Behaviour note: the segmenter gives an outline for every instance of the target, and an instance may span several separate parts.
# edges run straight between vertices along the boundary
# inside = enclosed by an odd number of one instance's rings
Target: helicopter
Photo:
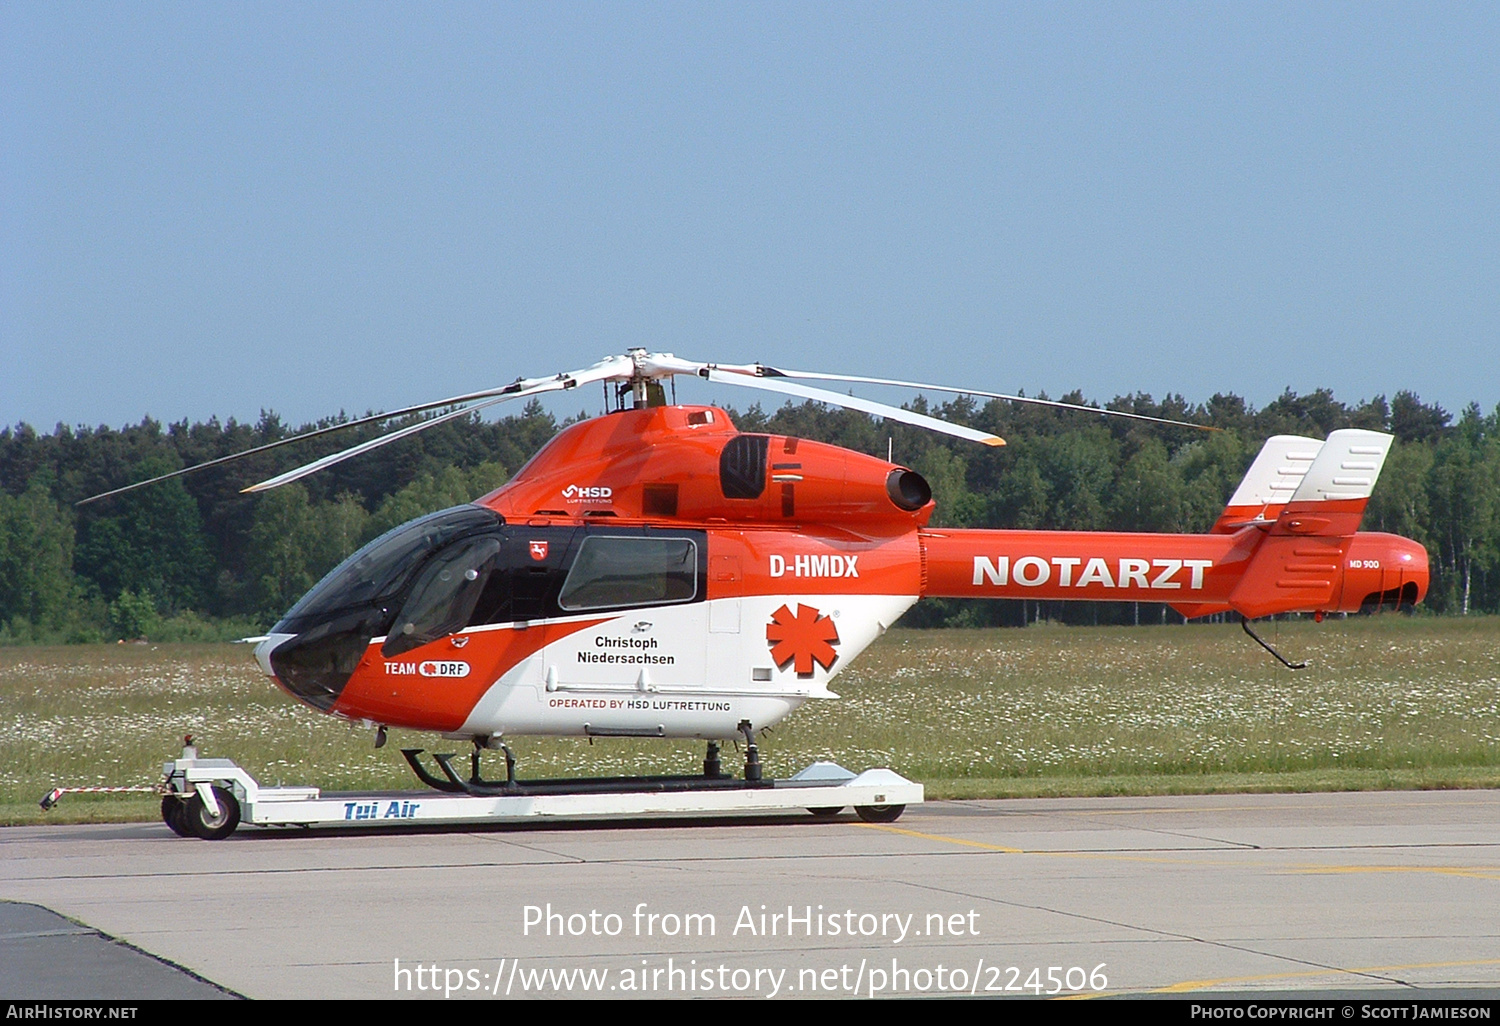
[[[1269,438],[1209,533],[1189,534],[934,528],[932,490],[921,474],[888,460],[794,436],[739,431],[721,407],[668,403],[664,384],[678,375],[833,404],[994,447],[1004,439],[918,412],[826,390],[806,381],[905,386],[1170,423],[1180,422],[1041,399],[887,379],[691,361],[635,348],[581,370],[526,380],[336,425],[117,489],[109,495],[342,428],[437,410],[427,418],[251,486],[247,493],[274,488],[439,423],[509,400],[601,382],[615,390],[615,409],[561,430],[505,484],[469,504],[426,514],[373,540],[333,569],[256,642],[255,659],[279,688],[315,709],[375,727],[377,748],[392,726],[436,733],[474,746],[468,777],[438,755],[439,775],[424,768],[417,748],[402,752],[423,782],[439,790],[490,793],[518,786],[508,739],[524,735],[701,739],[709,743],[702,780],[720,780],[719,742],[745,739],[747,781],[761,778],[755,737],[810,701],[837,698],[830,683],[921,597],[1147,601],[1167,604],[1185,617],[1236,613],[1246,633],[1289,668],[1298,669],[1254,632],[1249,621],[1277,614],[1353,612],[1412,606],[1425,596],[1429,580],[1427,551],[1409,538],[1357,530],[1393,438],[1371,430],[1337,430],[1323,440],[1286,435]],[[506,780],[485,780],[478,761],[484,748],[505,752]]]

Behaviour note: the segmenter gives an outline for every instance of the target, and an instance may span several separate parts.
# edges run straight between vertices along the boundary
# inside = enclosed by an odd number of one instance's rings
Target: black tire
[[[163,822],[177,835],[181,837],[193,837],[186,820],[187,802],[174,795],[167,795],[162,798],[161,811]]]
[[[822,819],[828,819],[836,816],[843,811],[843,806],[838,807],[810,807],[807,811],[817,818]]]
[[[201,796],[197,794],[187,802],[185,817],[186,825],[192,835],[207,840],[218,840],[229,836],[240,823],[240,807],[232,792],[215,784],[212,792],[220,808],[220,814],[216,817],[209,812]]]
[[[887,805],[855,806],[855,812],[862,821],[869,823],[888,823],[896,821],[904,812],[905,804],[899,805]]]

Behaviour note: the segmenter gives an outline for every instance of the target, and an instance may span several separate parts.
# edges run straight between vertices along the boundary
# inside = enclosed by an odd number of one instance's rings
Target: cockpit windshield
[[[273,631],[295,633],[307,628],[309,618],[325,619],[330,615],[357,607],[367,606],[400,590],[425,556],[456,537],[504,523],[493,511],[474,505],[465,505],[437,512],[400,526],[373,540],[332,570],[292,608]]]

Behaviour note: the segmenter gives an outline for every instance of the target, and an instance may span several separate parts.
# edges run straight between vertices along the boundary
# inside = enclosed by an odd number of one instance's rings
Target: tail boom
[[[1234,535],[1182,535],[1096,532],[969,530],[921,531],[919,535],[924,557],[925,596],[1029,599],[1047,601],[1128,601],[1226,603],[1260,539],[1260,532],[1252,530]]]
[[[1142,601],[1166,603],[1188,617],[1233,610],[1251,618],[1289,612],[1356,611],[1413,604],[1426,595],[1428,580],[1428,556],[1420,544],[1388,534],[1327,535],[1315,527],[1307,534],[1248,526],[1232,534],[1183,535],[1092,532],[974,530],[925,530],[918,533],[923,554],[923,597],[1006,598],[1045,601]]]

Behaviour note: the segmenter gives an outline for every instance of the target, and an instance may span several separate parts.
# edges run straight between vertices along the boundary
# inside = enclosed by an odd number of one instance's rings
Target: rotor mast
[[[640,410],[648,407],[648,398],[647,389],[648,377],[641,365],[647,355],[647,350],[643,348],[632,348],[626,352],[634,366],[634,372],[629,381],[633,409]]]

